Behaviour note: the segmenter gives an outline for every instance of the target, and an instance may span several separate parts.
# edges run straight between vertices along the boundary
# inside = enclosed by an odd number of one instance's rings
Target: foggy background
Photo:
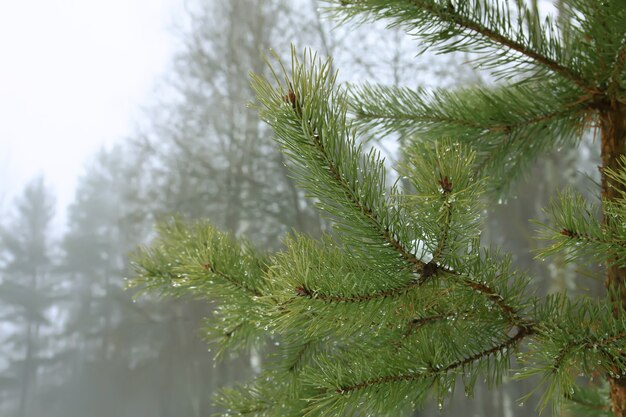
[[[272,49],[287,59],[291,42],[301,51],[307,46],[333,58],[341,81],[449,87],[496,82],[466,65],[469,56],[416,55],[419,46],[409,36],[380,24],[337,26],[322,13],[316,0],[22,0],[0,3],[0,417],[199,417],[218,411],[211,406],[211,393],[219,387],[249,378],[258,365],[259,357],[231,357],[214,364],[212,351],[202,340],[202,320],[214,306],[190,298],[160,299],[152,295],[137,297],[124,286],[132,275],[127,255],[152,237],[154,221],[175,212],[189,218],[209,218],[222,229],[245,235],[262,248],[279,250],[282,236],[294,229],[316,236],[329,229],[289,176],[269,130],[246,105],[253,99],[248,72],[267,73],[262,54]],[[539,246],[529,219],[543,219],[542,209],[559,188],[568,185],[591,192],[597,179],[598,147],[591,136],[576,150],[559,150],[543,157],[514,189],[511,197],[486,212],[485,238],[512,251],[518,268],[529,271],[540,291],[598,291],[601,287],[581,265],[566,265],[562,258],[536,262],[531,251]],[[515,382],[491,392],[478,385],[473,400],[464,399],[462,388],[451,405],[442,411],[430,405],[415,416],[533,416],[532,404],[517,405],[516,400],[531,389],[530,383]],[[394,140],[374,144],[382,149],[390,164],[399,157]],[[539,3],[542,10],[558,13],[547,1]]]

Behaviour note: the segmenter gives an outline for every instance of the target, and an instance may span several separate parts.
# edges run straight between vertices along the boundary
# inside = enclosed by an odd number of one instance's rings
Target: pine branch
[[[390,274],[342,250],[328,237],[319,242],[299,236],[286,240],[286,250],[275,257],[270,280],[273,284],[273,293],[277,301],[274,324],[280,332],[298,328],[308,339],[328,334],[348,335],[366,328],[373,332],[392,324],[397,319],[411,316],[416,309],[424,308],[434,293],[441,293],[445,291],[435,285],[426,285],[436,273],[428,264],[419,276],[409,270],[400,270]],[[353,314],[358,305],[359,314]]]
[[[568,400],[574,402],[578,405],[582,406],[584,410],[588,411],[589,409],[601,412],[601,415],[606,416],[613,416],[610,405],[600,405],[582,400],[574,397],[569,397]]]
[[[313,397],[307,408],[308,415],[320,415],[329,416],[346,414],[363,415],[405,415],[423,403],[426,396],[434,387],[437,391],[440,400],[454,390],[454,386],[461,368],[457,368],[449,372],[442,372],[441,358],[433,349],[429,362],[424,363],[424,356],[415,356],[412,365],[410,353],[402,348],[393,356],[353,358],[356,360],[367,360],[371,370],[365,372],[359,368],[350,366],[353,362],[346,362],[344,366],[330,366],[319,376],[312,375],[309,379],[318,389],[317,395]],[[482,369],[488,372],[485,377],[493,381],[501,377],[501,373],[507,366],[504,353],[497,352],[467,364],[462,375],[480,373]],[[476,380],[465,380],[469,391]],[[442,349],[448,354],[452,353],[444,346],[437,343],[437,348]],[[403,367],[398,367],[397,361],[403,362]],[[492,365],[490,373],[487,361]],[[413,352],[418,355],[427,352]],[[495,343],[488,348],[496,347]]]
[[[306,146],[316,151],[311,157],[307,158],[306,165],[310,170],[314,162],[321,163],[320,173],[330,178],[329,184],[346,196],[348,208],[357,208],[360,215],[364,215],[369,224],[384,237],[383,242],[400,252],[405,260],[418,259],[399,246],[399,241],[390,240],[379,218],[371,208],[362,201],[363,192],[357,192],[348,178],[341,163],[346,158],[339,158],[329,149],[337,149],[338,145],[333,137],[320,132],[337,132],[337,128],[323,127],[336,120],[340,122],[344,120],[343,110],[324,118],[316,118],[317,112],[329,113],[314,106],[327,103],[327,99],[315,99],[307,83],[302,81],[308,78],[299,78],[299,68],[297,63],[292,73],[287,94],[277,93],[259,79],[257,90],[261,96],[265,94],[273,94],[275,103],[264,101],[268,121],[280,136],[287,123],[298,129],[289,130],[292,135],[283,134],[282,139],[291,149],[296,147],[289,142],[294,140],[294,136],[302,138],[301,146]],[[427,278],[437,273],[439,266],[434,262],[426,264],[421,261],[421,280],[404,281],[400,286],[376,290],[372,292],[354,294],[354,289],[350,290],[352,294],[344,295],[337,294],[337,286],[329,293],[297,281],[284,287],[287,292],[285,302],[280,303],[282,324],[278,328],[285,329],[307,309],[314,307],[318,318],[320,314],[328,314],[334,317],[343,317],[335,307],[331,307],[326,303],[343,303],[364,302],[369,304],[373,301],[405,294],[408,289],[418,285]],[[469,176],[461,170],[464,165],[457,162],[464,160],[447,149],[448,157],[456,162],[453,171],[444,175],[440,166],[438,180],[429,181],[424,174],[424,182],[443,188],[450,199],[461,197],[460,205],[467,200],[476,200],[476,187]],[[452,222],[452,206],[449,199],[448,204],[443,204],[444,222],[439,216],[435,220],[437,230],[443,226],[443,231],[434,234],[440,236],[436,243],[439,248],[436,252],[438,257],[442,254],[448,240]],[[297,263],[296,257],[290,256],[284,264],[285,272],[279,274],[284,277],[298,277],[299,275],[289,271],[290,266]],[[459,219],[458,225],[474,227],[476,215],[472,206],[467,215],[468,219]],[[276,117],[279,107],[285,109],[284,102],[289,103],[289,112],[283,112],[291,119],[283,121]],[[299,298],[322,301],[323,305],[315,307],[307,303],[294,303]],[[327,80],[323,73],[310,72],[309,78],[313,80]],[[310,321],[303,325],[309,329],[310,334],[320,326]],[[455,241],[463,242],[463,232],[456,229]],[[328,252],[317,256],[324,259],[331,264]],[[297,162],[308,155],[294,154],[293,157]],[[506,304],[499,299],[496,304],[501,307]],[[495,300],[495,292],[487,296]],[[314,93],[319,93],[322,89],[318,86]],[[353,286],[349,279],[345,284]],[[457,251],[452,251],[448,256],[452,256]],[[455,184],[453,195],[452,180]],[[354,152],[346,152],[350,157]],[[436,195],[441,196],[440,192],[436,190]],[[357,265],[348,270],[354,271]],[[424,207],[430,206],[422,201]],[[430,157],[436,158],[437,152]],[[380,304],[371,304],[378,308]],[[306,103],[303,97],[307,97]]]
[[[374,229],[378,230],[384,243],[391,245],[408,263],[413,264],[414,272],[420,272],[424,269],[425,263],[418,259],[414,254],[410,253],[392,233],[389,225],[383,225],[380,219],[365,202],[361,201],[359,197],[354,190],[341,175],[338,166],[332,159],[320,138],[319,134],[313,132],[313,143],[322,156],[331,174],[333,179],[345,192],[352,203],[370,222]]]
[[[206,295],[207,287],[222,284],[221,288],[230,296],[257,297],[263,295],[265,260],[244,240],[236,240],[228,234],[219,232],[207,222],[185,222],[178,219],[173,219],[158,225],[158,237],[151,246],[140,250],[135,254],[134,265],[138,275],[132,282],[132,286],[148,289],[156,289],[176,295],[183,290],[193,290],[199,295]]]
[[[304,359],[307,352],[311,350],[312,344],[315,342],[311,341],[306,341],[297,352],[287,369],[291,373],[296,372],[300,370],[303,366]]]
[[[415,6],[426,10],[431,13],[432,17],[440,19],[445,22],[451,23],[463,29],[474,33],[492,41],[497,44],[508,48],[530,58],[538,64],[543,66],[573,82],[582,89],[590,92],[594,90],[588,85],[587,81],[581,78],[576,72],[553,59],[538,52],[529,45],[508,37],[497,31],[496,29],[488,27],[478,20],[449,11],[455,6],[450,6],[451,2],[443,6],[431,1],[425,0],[409,0]],[[541,27],[540,33],[546,33],[549,31]],[[486,8],[490,7],[488,2],[481,5]],[[494,8],[499,10],[499,4],[496,3]],[[527,12],[519,14],[529,14]],[[489,14],[488,10],[485,14]]]
[[[447,278],[452,284],[456,284],[490,302],[502,313],[507,322],[514,326],[533,326],[536,321],[534,314],[527,318],[524,307],[535,298],[525,293],[529,281],[524,275],[511,270],[510,266],[511,262],[510,258],[501,258],[497,252],[493,253],[485,251],[483,255],[475,254],[465,259],[458,269],[443,268],[442,277]]]
[[[546,212],[549,219],[549,224],[538,223],[542,228],[540,238],[546,240],[553,241],[552,245],[538,251],[538,255],[544,257],[566,250],[566,262],[572,262],[584,257],[591,259],[598,257],[604,258],[610,253],[611,264],[622,265],[626,263],[626,221],[626,212],[623,199],[611,202],[605,201],[606,220],[603,224],[600,219],[600,208],[595,204],[587,203],[580,193],[569,190],[565,190],[552,200],[550,205]],[[618,182],[624,180],[620,173],[611,172],[607,174]]]
[[[355,255],[371,256],[371,251],[377,246],[379,251],[378,263],[390,271],[409,268],[418,274],[426,265],[409,250],[408,230],[395,225],[405,223],[403,209],[395,204],[387,195],[396,196],[396,188],[386,189],[384,164],[377,152],[371,151],[366,154],[356,143],[353,130],[346,118],[345,92],[335,87],[335,75],[330,73],[330,62],[321,62],[314,56],[307,56],[303,64],[294,58],[290,75],[282,68],[288,91],[273,86],[264,78],[253,76],[253,84],[260,102],[260,115],[271,125],[292,163],[291,168],[307,191],[319,200],[318,205],[334,222],[334,227],[339,237]],[[367,254],[362,250],[367,246]]]
[[[235,287],[244,291],[252,296],[259,297],[264,295],[258,289],[246,284],[244,280],[239,277],[235,277],[224,272],[217,270],[211,262],[208,261],[202,264],[202,268],[207,271],[223,279],[228,282]]]
[[[414,147],[407,152],[406,161],[400,171],[409,181],[411,188],[404,198],[406,209],[412,219],[416,219],[416,239],[423,248],[422,252],[430,253],[432,267],[449,264],[461,254],[466,253],[474,238],[480,233],[480,215],[483,209],[483,202],[480,197],[484,191],[484,182],[473,175],[472,168],[477,155],[466,147],[447,140],[442,140],[431,147]]]
[[[303,287],[298,287],[294,290],[297,296],[304,297],[329,303],[361,303],[383,298],[397,297],[424,283],[427,276],[422,275],[421,277],[416,280],[408,282],[402,286],[367,294],[361,294],[350,296],[344,296],[328,294],[324,294],[319,292],[315,292]]]
[[[310,413],[322,412],[330,416],[348,410],[358,413],[376,415],[399,413],[407,406],[416,407],[431,387],[437,387],[441,398],[453,390],[458,371],[462,369],[466,390],[471,391],[476,375],[485,370],[488,381],[497,383],[508,367],[508,357],[523,338],[534,332],[533,324],[511,326],[499,318],[487,324],[484,320],[471,321],[465,320],[441,319],[448,314],[434,313],[415,319],[415,323],[437,328],[422,328],[418,337],[408,338],[404,331],[398,332],[399,342],[386,345],[389,335],[372,347],[360,346],[359,351],[365,353],[352,352],[348,357],[328,358],[321,364],[321,368],[307,379],[320,391],[309,405]],[[483,318],[489,309],[480,312],[475,311],[485,305],[480,301],[474,305],[474,313]],[[445,297],[450,304],[447,308],[455,306],[458,299]],[[367,367],[356,366],[367,363]],[[461,309],[470,306],[464,304]]]
[[[494,303],[512,323],[522,323],[527,322],[516,309],[507,303],[507,298],[488,284],[506,280],[500,278],[502,273],[511,274],[504,265],[500,274],[496,274],[489,280],[485,280],[485,270],[490,262],[484,261],[460,262],[459,270],[455,271],[435,261],[441,256],[448,241],[454,242],[444,260],[450,261],[459,257],[459,249],[467,249],[464,245],[476,246],[476,242],[471,243],[469,238],[479,233],[480,226],[477,220],[482,209],[481,205],[476,203],[479,199],[482,184],[475,180],[466,167],[471,166],[474,156],[456,145],[444,141],[440,143],[431,151],[423,149],[410,157],[411,165],[405,168],[415,187],[416,193],[407,199],[415,204],[408,205],[411,217],[420,219],[420,227],[428,231],[423,234],[424,243],[428,244],[428,236],[437,243],[433,252],[437,254],[424,268],[420,279],[365,295],[360,294],[347,296],[328,295],[318,290],[313,291],[304,285],[297,287],[296,293],[310,297],[318,296],[321,300],[339,302],[367,302],[379,297],[385,297],[402,294],[411,286],[417,287],[429,277],[436,274],[444,277],[448,274],[452,278],[466,271],[470,275],[466,275],[459,282],[469,288],[474,292]],[[315,256],[328,260],[328,254],[320,254]],[[433,216],[432,207],[439,207]],[[525,285],[516,284],[520,289]],[[454,205],[444,203],[454,201]],[[454,230],[454,237],[449,235]],[[520,297],[518,293],[512,297]]]
[[[453,201],[455,201],[452,195],[453,184],[447,175],[439,180],[442,192],[442,206],[443,212],[441,220],[443,225],[443,229],[436,248],[433,253],[431,262],[439,262],[447,245],[450,238],[450,229],[452,221],[452,217],[454,212],[453,207]]]
[[[411,332],[417,330],[426,325],[458,317],[464,313],[452,312],[445,314],[437,314],[429,316],[416,318],[410,321],[410,328]]]
[[[163,294],[178,296],[187,293],[221,303],[221,307],[213,311],[211,318],[206,320],[204,329],[207,340],[219,345],[218,358],[229,349],[247,349],[261,341],[264,337],[261,323],[266,323],[273,304],[271,297],[266,297],[268,286],[265,279],[267,260],[253,249],[245,240],[235,239],[228,234],[220,232],[206,222],[186,222],[176,219],[159,224],[157,237],[150,247],[143,249],[136,254],[134,264],[137,275],[131,286],[139,287],[144,291],[155,290]]]
[[[449,125],[483,134],[515,134],[531,125],[546,124],[578,112],[590,110],[595,104],[596,96],[588,94],[577,96],[570,91],[550,102],[542,101],[538,103],[538,94],[545,94],[548,88],[555,89],[547,83],[535,86],[522,83],[510,87],[503,87],[493,90],[467,88],[454,92],[447,90],[436,90],[430,93],[423,89],[412,90],[404,87],[371,85],[352,87],[351,104],[358,123],[364,127],[382,129],[383,133],[400,131],[407,134],[418,133],[422,134],[433,128],[442,129]],[[516,108],[516,112],[503,112],[505,103],[510,108],[511,100],[517,100],[521,108]],[[472,103],[472,109],[459,107],[468,102]],[[524,98],[523,102],[516,97]],[[532,108],[531,101],[536,105]],[[481,115],[477,119],[474,115]]]
[[[421,373],[417,372],[397,375],[392,375],[371,379],[347,386],[343,386],[336,389],[336,394],[347,394],[351,392],[377,385],[384,384],[391,384],[399,382],[416,380],[431,377],[435,375],[454,371],[460,368],[463,368],[477,361],[482,360],[490,356],[517,345],[523,339],[528,336],[532,335],[534,331],[531,326],[518,328],[515,334],[504,341],[479,352],[477,352],[465,358],[453,362],[440,369],[433,369],[428,372]]]
[[[508,304],[505,301],[504,297],[484,283],[475,280],[468,277],[465,277],[462,282],[468,287],[480,294],[483,294],[487,299],[495,304],[510,320],[514,324],[519,324],[524,322],[528,322],[528,320],[521,317],[518,311]]]
[[[342,332],[354,331],[355,326],[383,326],[398,316],[399,310],[411,314],[404,306],[408,304],[423,308],[429,297],[435,300],[437,292],[444,295],[449,289],[421,288],[432,277],[458,273],[431,260],[424,268],[419,276],[396,273],[381,280],[365,262],[345,256],[331,241],[315,242],[299,237],[287,242],[287,251],[276,259],[272,281],[278,284],[281,290],[278,325],[281,330],[295,327],[307,329],[307,334],[314,335],[323,319],[336,320]],[[477,220],[481,207],[475,205],[480,193],[479,184],[463,168],[472,161],[472,155],[456,151],[460,148],[443,143],[433,152],[423,153],[421,157],[413,159],[419,172],[412,176],[422,187],[418,190],[419,206],[431,210],[441,204],[442,192],[455,201],[458,213],[453,219],[449,215],[443,222],[439,214],[414,214],[423,227],[428,217],[434,218],[431,236],[447,236],[451,230],[455,230],[453,250],[445,257],[451,261],[460,257],[459,248],[467,249],[464,242],[471,243],[465,235],[476,235],[479,231]],[[486,280],[484,270],[489,269],[489,261],[467,261],[461,256],[459,264],[464,266],[458,270],[476,274],[477,283],[467,277],[463,280],[450,280],[452,286],[462,283],[476,293],[503,309],[506,316],[513,316],[521,322],[519,315],[512,314],[513,308],[506,303],[507,295],[500,295],[488,285],[492,277]],[[354,316],[350,306],[340,304],[361,303],[362,314]],[[370,322],[369,316],[375,317],[389,317],[377,324]],[[310,316],[309,311],[315,311],[315,319],[302,319]],[[438,167],[434,173],[429,167],[434,165]],[[426,196],[431,196],[434,204],[429,203]],[[449,205],[442,210],[449,211],[453,206]],[[476,250],[477,243],[473,242],[470,246]],[[499,275],[495,275],[495,281],[501,280]],[[328,332],[332,326],[320,331]]]
[[[610,403],[608,401],[609,397],[608,388],[607,386],[601,387],[595,386],[583,387],[576,385],[572,394],[566,395],[566,407],[570,410],[589,417],[608,417],[613,416]]]
[[[277,260],[273,282],[281,282],[282,295],[278,296],[279,316],[274,319],[278,329],[300,328],[308,335],[324,334],[334,329],[346,334],[363,327],[378,329],[410,316],[415,309],[427,312],[432,307],[463,310],[467,302],[473,305],[475,298],[454,300],[451,296],[459,287],[465,288],[481,299],[485,299],[501,312],[508,323],[518,326],[530,326],[534,320],[523,317],[517,299],[523,299],[523,289],[528,281],[508,271],[506,262],[490,273],[487,259],[480,261],[464,261],[468,265],[461,271],[450,270],[431,261],[420,278],[422,281],[397,277],[386,285],[386,289],[363,292],[369,288],[377,288],[381,285],[378,277],[365,271],[356,273],[357,261],[347,259],[337,251],[319,250],[299,239],[300,244],[286,253]],[[423,286],[431,274],[436,275],[449,285],[438,288]],[[355,316],[350,304],[360,304],[361,314]],[[324,267],[308,264],[315,259],[325,259]],[[514,278],[510,284],[502,278],[504,273]],[[311,260],[302,265],[300,256],[305,255]],[[335,324],[320,327],[327,320]],[[479,301],[477,305],[485,305],[485,301]],[[444,302],[449,303],[451,307],[444,307]],[[359,282],[361,288],[355,286],[354,282]],[[310,317],[313,311],[315,318]]]
[[[576,70],[573,62],[566,60],[561,51],[561,43],[553,22],[548,20],[544,23],[521,2],[517,2],[516,18],[510,8],[509,2],[496,0],[487,1],[483,0],[467,1],[461,0],[399,0],[393,1],[365,0],[341,1],[337,11],[349,18],[365,14],[375,19],[390,19],[394,25],[406,26],[427,43],[426,48],[433,46],[445,53],[470,50],[487,55],[480,62],[486,66],[494,67],[516,61],[515,69],[530,62],[564,78],[585,91],[592,93],[596,92],[594,86]]]
[[[291,416],[302,415],[302,410],[306,405],[305,397],[311,393],[301,389],[296,393],[291,392],[292,387],[282,378],[282,374],[271,371],[264,371],[255,378],[251,383],[244,385],[237,385],[233,388],[223,388],[215,394],[215,403],[228,411],[229,415],[253,416],[258,417]]]
[[[476,309],[467,309],[469,310],[457,311],[452,311],[445,313],[440,313],[413,318],[409,323],[406,330],[402,334],[402,339],[407,338],[426,327],[439,324],[446,323],[449,321],[464,320],[473,320],[477,318]],[[401,346],[402,340],[397,340],[397,346]]]
[[[587,244],[590,245],[600,245],[606,247],[613,247],[618,246],[626,249],[626,242],[619,240],[615,240],[599,237],[597,237],[575,231],[576,230],[561,229],[559,233],[564,236],[568,238],[576,241],[573,245],[580,246]]]
[[[525,360],[527,365],[518,376],[524,378],[535,375],[541,376],[541,382],[536,389],[544,388],[540,405],[541,410],[551,401],[555,410],[563,398],[568,398],[575,393],[575,383],[574,376],[579,374],[590,375],[599,372],[607,373],[611,377],[618,378],[626,376],[626,358],[623,354],[626,344],[626,316],[616,309],[611,299],[593,300],[582,298],[572,302],[563,294],[549,296],[534,312],[537,319],[535,343],[538,347],[527,354]]]
[[[553,367],[554,371],[556,371],[563,366],[564,362],[574,349],[583,349],[581,350],[592,349],[595,351],[600,350],[605,346],[614,344],[621,341],[626,342],[626,330],[610,336],[606,334],[600,337],[596,337],[589,341],[586,337],[584,341],[576,340],[570,342],[559,351],[558,355],[554,358]]]
[[[491,177],[486,186],[500,193],[509,183],[524,173],[524,168],[540,154],[555,147],[578,142],[588,123],[588,116],[597,102],[597,97],[580,91],[553,78],[542,80],[532,80],[509,86],[487,90],[483,88],[468,88],[453,92],[445,90],[436,90],[429,92],[423,89],[414,90],[391,86],[369,85],[351,88],[351,108],[356,117],[356,123],[360,130],[376,130],[383,134],[400,133],[403,137],[414,136],[418,138],[409,147],[409,153],[414,148],[425,147],[424,143],[439,141],[443,137],[450,137],[467,146],[476,153],[474,168],[481,176]]]

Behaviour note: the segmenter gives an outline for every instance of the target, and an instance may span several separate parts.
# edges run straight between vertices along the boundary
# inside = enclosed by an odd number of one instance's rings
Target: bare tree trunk
[[[620,167],[620,158],[625,155],[626,125],[626,106],[621,103],[608,103],[600,109],[602,173],[602,197],[608,201],[620,198],[620,192],[626,191],[625,186],[609,179],[604,171],[608,168],[617,171]],[[619,314],[620,303],[622,310],[626,310],[626,269],[618,266],[609,266],[615,258],[609,253],[606,284],[607,290],[611,292],[611,297],[616,303],[614,314]],[[610,396],[615,417],[626,417],[626,382],[624,378],[619,378],[619,371],[616,377],[609,377],[611,389]],[[605,206],[604,211],[605,222],[608,222]]]

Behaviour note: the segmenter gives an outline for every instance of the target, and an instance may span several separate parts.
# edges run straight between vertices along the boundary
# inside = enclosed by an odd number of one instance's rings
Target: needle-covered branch
[[[574,56],[564,53],[560,33],[554,21],[549,18],[543,20],[522,2],[511,2],[504,0],[342,0],[336,2],[336,13],[346,19],[353,18],[368,20],[388,19],[392,26],[401,26],[421,40],[425,49],[432,48],[441,53],[472,51],[478,55],[477,62],[481,67],[495,68],[498,75],[518,74],[522,71],[527,71],[534,75],[545,75],[546,71],[555,74],[588,92],[593,91],[593,86],[578,69]]]
[[[419,405],[431,390],[436,390],[440,402],[453,391],[459,374],[463,377],[466,391],[471,394],[477,375],[483,375],[490,383],[497,384],[509,368],[509,356],[519,342],[533,332],[528,328],[518,328],[508,335],[502,322],[487,324],[471,324],[461,321],[451,321],[443,328],[436,328],[444,333],[441,338],[430,332],[421,332],[420,336],[405,341],[400,349],[387,349],[383,346],[374,351],[362,349],[331,361],[324,361],[319,371],[311,373],[309,379],[321,392],[312,400],[309,409],[312,415],[341,415],[345,412],[349,414],[358,410],[359,415],[401,415],[406,411]],[[481,337],[467,339],[463,337],[462,331],[475,333]],[[352,364],[363,362],[369,363],[367,368],[356,367]]]
[[[524,274],[520,273],[512,268],[510,256],[503,256],[498,251],[488,250],[477,250],[472,256],[465,258],[462,265],[458,265],[458,269],[444,276],[452,283],[458,286],[462,292],[479,295],[479,302],[487,302],[486,307],[490,312],[499,312],[510,325],[523,326],[535,321],[529,310],[535,298],[528,293],[529,278]]]
[[[290,167],[300,184],[310,195],[318,200],[318,207],[331,218],[338,236],[345,245],[349,246],[353,256],[362,257],[376,263],[384,270],[392,272],[409,268],[419,273],[425,264],[411,249],[412,232],[409,228],[397,226],[407,223],[406,214],[394,199],[398,193],[396,188],[387,186],[384,162],[376,150],[366,151],[356,141],[355,132],[347,118],[345,91],[335,86],[336,75],[331,72],[331,62],[318,60],[313,54],[306,55],[301,63],[294,52],[290,74],[283,68],[282,79],[277,74],[275,82],[279,85],[273,85],[266,79],[253,75],[252,82],[260,104],[259,111],[262,118],[273,128],[279,142],[291,162]]]
[[[590,121],[596,97],[568,84],[557,78],[553,77],[541,80],[531,80],[513,85],[494,88],[467,88],[456,91],[416,89],[366,84],[351,89],[351,110],[360,129],[379,131],[383,134],[399,133],[404,137],[414,136],[419,139],[412,147],[423,148],[425,142],[437,141],[442,137],[449,137],[470,147],[476,153],[474,168],[480,175],[501,179],[486,183],[489,188],[501,191],[507,183],[520,176],[531,162],[542,153],[565,144],[574,144],[578,142]]]
[[[590,385],[586,387],[575,386],[573,392],[567,398],[565,405],[568,410],[587,417],[608,417],[612,416],[611,405],[608,399],[609,395],[608,384],[606,386]]]
[[[435,285],[426,285],[423,275],[417,275],[409,270],[400,270],[393,274],[386,273],[343,250],[328,237],[319,242],[298,236],[287,241],[287,250],[276,255],[270,277],[277,303],[274,323],[281,332],[296,328],[308,338],[331,334],[348,335],[366,327],[374,336],[379,329],[409,320],[415,313],[437,298],[437,294],[442,295],[445,290]]]
[[[529,354],[524,358],[526,365],[518,377],[541,376],[541,384],[536,389],[543,388],[540,408],[544,407],[551,402],[554,412],[561,399],[574,397],[576,388],[575,377],[580,374],[590,376],[597,373],[605,374],[618,379],[626,377],[626,359],[623,354],[626,347],[626,315],[620,311],[616,316],[612,313],[618,310],[610,299],[602,300],[582,299],[573,303],[562,295],[550,296],[535,312],[539,324],[535,325],[536,335]]]
[[[577,121],[583,113],[592,107],[595,97],[552,77],[547,79],[526,81],[512,85],[493,88],[479,87],[464,88],[454,91],[443,89],[428,90],[423,88],[413,89],[402,87],[367,84],[351,87],[350,104],[358,124],[362,129],[373,128],[384,134],[395,133],[427,135],[428,138],[452,137],[467,140],[505,133],[517,136],[528,136],[529,130],[536,128],[558,130],[559,124],[566,125],[568,121]],[[577,130],[568,129],[569,135],[573,135]],[[552,92],[546,101],[546,91]],[[544,136],[551,136],[549,131]]]
[[[265,273],[268,259],[258,252],[247,242],[218,231],[208,222],[188,222],[176,219],[159,225],[157,239],[148,247],[142,249],[135,254],[134,261],[136,276],[131,285],[142,290],[177,296],[188,293],[220,304],[206,323],[206,338],[220,347],[220,351],[232,348],[247,348],[265,338],[260,324],[266,321],[267,305],[262,300],[268,289]]]
[[[414,223],[413,227],[422,252],[428,254],[431,261],[441,265],[449,265],[463,255],[472,244],[472,240],[480,234],[480,216],[484,207],[481,199],[485,183],[477,178],[472,171],[476,155],[465,147],[448,140],[443,140],[431,147],[426,146],[410,148],[407,153],[406,162],[401,167],[401,172],[412,187],[403,199],[405,208]]]
[[[508,262],[486,252],[481,255],[479,240],[482,184],[471,172],[475,155],[452,141],[445,141],[428,150],[416,152],[405,170],[413,185],[413,194],[402,196],[396,188],[388,198],[382,163],[374,154],[365,155],[355,141],[346,113],[345,94],[334,86],[334,77],[329,76],[327,64],[309,56],[302,63],[294,58],[290,73],[283,69],[285,82],[277,78],[275,87],[264,79],[254,78],[262,115],[272,126],[290,158],[297,177],[335,222],[339,240],[329,237],[316,242],[298,235],[286,242],[286,250],[275,255],[269,273],[275,307],[272,322],[272,331],[308,340],[317,337],[340,337],[346,344],[346,353],[354,350],[355,337],[359,342],[359,350],[379,357],[387,349],[387,361],[397,361],[401,376],[421,361],[443,363],[434,375],[451,383],[455,378],[451,371],[459,367],[469,367],[505,350],[531,333],[531,320],[523,319],[528,301],[523,295],[527,280],[510,271]],[[477,311],[482,320],[452,320],[440,323],[437,339],[428,333],[426,339],[441,345],[435,352],[421,342],[423,338],[406,334],[416,316],[443,311],[456,312],[455,317],[469,310]],[[347,360],[345,354],[320,357],[315,364],[303,369],[303,378],[318,390],[323,388],[324,381],[313,382],[310,378],[328,373],[340,375],[331,363],[369,364],[360,370],[344,370],[351,375],[360,374],[365,381],[376,380],[376,370],[370,362]],[[324,399],[312,402],[310,409],[320,411],[319,404],[329,407],[324,413],[342,413],[344,405],[331,405]],[[495,382],[500,380],[505,358],[489,378]],[[382,396],[378,405],[381,410],[394,404],[387,396]],[[415,402],[415,398],[396,402],[399,407]],[[407,349],[417,349],[416,355],[406,355]],[[368,334],[369,342],[363,343],[363,334]],[[469,377],[469,391],[474,380]],[[439,356],[448,351],[449,358]]]
[[[306,391],[299,392],[299,396],[290,395],[292,390],[287,381],[282,375],[270,371],[266,371],[258,375],[252,382],[245,384],[238,384],[233,387],[221,389],[215,396],[215,403],[227,411],[219,415],[230,416],[263,417],[296,416],[301,416],[307,404],[306,396],[314,394]]]
[[[595,88],[598,91],[606,90],[611,97],[624,91],[626,73],[624,73],[624,40],[626,36],[626,9],[622,0],[593,1],[587,0],[569,0],[562,3],[562,13],[572,20],[563,28],[569,33],[566,47],[571,58],[576,64],[580,73],[587,79],[594,80]]]
[[[570,190],[565,190],[554,199],[546,211],[549,219],[547,223],[541,225],[542,238],[553,243],[539,252],[539,256],[545,257],[564,252],[566,261],[572,261],[583,258],[589,261],[608,257],[610,264],[622,266],[626,265],[626,211],[623,199],[604,202],[606,217],[602,222],[600,206],[587,202],[580,193]],[[622,171],[618,173],[612,171],[608,174],[617,181],[623,181],[626,174]]]

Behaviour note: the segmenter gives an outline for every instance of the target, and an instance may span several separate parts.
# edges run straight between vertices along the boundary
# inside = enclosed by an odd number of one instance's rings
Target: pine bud
[[[444,193],[450,193],[452,190],[452,184],[449,179],[446,175],[443,179],[439,180],[439,183],[442,188]]]
[[[310,293],[305,287],[301,286],[300,286],[295,288],[295,291],[298,296],[310,296]]]

